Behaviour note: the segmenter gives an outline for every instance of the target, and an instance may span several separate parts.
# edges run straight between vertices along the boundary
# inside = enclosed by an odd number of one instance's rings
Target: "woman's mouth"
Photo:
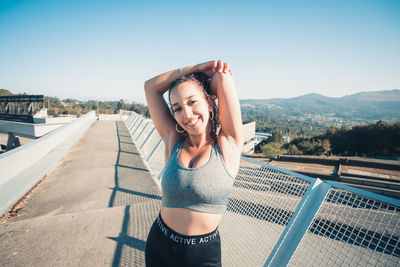
[[[197,118],[188,123],[185,123],[186,126],[190,128],[193,128],[196,124],[197,126],[197,124],[199,120],[198,116]]]

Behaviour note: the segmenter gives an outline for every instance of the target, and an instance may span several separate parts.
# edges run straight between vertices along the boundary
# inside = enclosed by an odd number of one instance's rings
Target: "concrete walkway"
[[[107,121],[96,121],[53,171],[48,174],[44,182],[33,191],[27,200],[20,214],[0,226],[0,266],[144,266],[144,251],[146,237],[151,225],[158,213],[161,203],[161,193],[144,164],[123,122]]]

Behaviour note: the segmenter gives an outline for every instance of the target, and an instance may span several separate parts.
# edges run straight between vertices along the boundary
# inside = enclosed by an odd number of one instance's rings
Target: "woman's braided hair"
[[[217,139],[217,132],[219,125],[219,119],[217,106],[215,102],[217,96],[211,94],[210,83],[210,78],[202,72],[197,72],[185,75],[178,78],[171,83],[168,89],[168,99],[170,103],[170,96],[172,89],[181,84],[185,82],[191,81],[197,84],[202,90],[209,104],[212,105],[212,110],[214,114],[213,120],[208,120],[211,125],[211,136],[216,143]],[[174,116],[173,110],[171,108],[171,112]],[[184,133],[187,134],[187,132]]]

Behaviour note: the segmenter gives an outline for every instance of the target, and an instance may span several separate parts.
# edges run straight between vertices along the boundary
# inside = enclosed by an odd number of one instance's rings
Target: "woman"
[[[211,61],[166,72],[145,82],[145,93],[150,113],[157,130],[165,144],[165,155],[166,165],[162,180],[162,208],[149,233],[146,244],[146,266],[221,266],[221,249],[218,225],[225,211],[234,178],[237,174],[239,167],[242,142],[242,125],[240,107],[231,71],[227,63],[220,61]],[[162,95],[168,90],[171,112]],[[217,135],[218,117],[219,112],[220,131]],[[218,98],[218,113],[215,102]]]

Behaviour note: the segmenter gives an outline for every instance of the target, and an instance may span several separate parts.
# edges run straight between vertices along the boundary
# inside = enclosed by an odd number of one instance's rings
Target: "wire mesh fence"
[[[290,265],[297,266],[301,265],[316,266],[322,265],[327,266],[397,266],[399,263],[400,252],[399,243],[400,229],[399,225],[400,221],[400,207],[380,200],[339,188],[332,187],[327,194],[323,203],[308,229],[307,232],[298,246],[294,255],[290,262]]]
[[[235,180],[226,212],[219,226],[222,238],[223,266],[260,266],[264,265],[279,266],[276,262],[283,262],[291,266],[400,266],[400,201],[332,182],[324,183],[320,180],[309,177],[242,157],[239,172]],[[164,153],[163,144],[156,131],[148,131],[146,138],[142,136],[140,146],[145,159],[153,174],[158,174],[163,166]],[[143,130],[144,124],[137,115],[132,115],[128,120],[127,127],[135,138]],[[296,246],[290,251],[283,251],[292,240],[299,240],[289,246]],[[322,182],[324,190],[313,190]],[[293,229],[305,229],[298,233]],[[314,199],[316,203],[310,204]]]
[[[242,158],[239,172],[235,180],[233,189],[231,194],[226,212],[220,225],[220,229],[222,237],[223,265],[228,266],[260,266],[264,264],[266,259],[271,252],[300,202],[310,183],[304,180],[267,167]]]

